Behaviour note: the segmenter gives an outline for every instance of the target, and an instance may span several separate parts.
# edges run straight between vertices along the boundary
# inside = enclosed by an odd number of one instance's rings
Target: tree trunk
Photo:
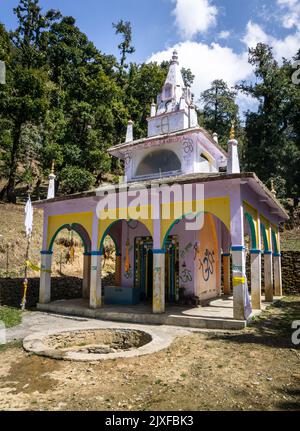
[[[10,163],[8,183],[6,189],[6,191],[7,201],[11,203],[16,203],[16,196],[15,189],[16,181],[16,177],[18,161],[18,156],[20,143],[21,125],[21,123],[16,129],[14,136],[13,144],[11,152]]]
[[[4,200],[4,197],[6,193],[7,189],[7,183],[3,188],[0,193],[0,201]]]
[[[40,200],[40,190],[41,182],[41,178],[39,177],[36,184],[35,191],[37,200]]]

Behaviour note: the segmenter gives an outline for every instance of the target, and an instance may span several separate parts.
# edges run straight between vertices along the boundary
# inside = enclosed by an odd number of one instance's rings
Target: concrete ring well
[[[32,334],[23,339],[23,346],[26,351],[34,354],[59,360],[63,360],[85,362],[89,362],[121,358],[127,358],[140,356],[154,353],[168,347],[174,339],[174,335],[169,335],[165,332],[163,333],[158,329],[150,328],[146,330],[137,326],[128,328],[114,326],[110,328],[100,328],[97,326],[90,326],[92,327],[78,328],[66,328],[62,331],[56,330],[49,330]],[[47,339],[51,336],[84,332],[95,331],[108,331],[106,330],[124,331],[124,329],[131,331],[139,331],[151,336],[151,341],[139,347],[112,353],[85,353],[74,350],[65,351],[47,346]]]

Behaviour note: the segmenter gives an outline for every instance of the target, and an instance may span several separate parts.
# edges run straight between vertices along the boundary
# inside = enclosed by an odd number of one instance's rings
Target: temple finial
[[[235,138],[235,122],[236,121],[232,120],[231,125],[230,136],[230,140],[234,140]]]
[[[271,193],[276,197],[277,192],[276,191],[274,187],[274,181],[272,178],[271,183]]]
[[[54,174],[55,170],[55,161],[53,158],[52,163],[51,170],[51,174]]]
[[[173,52],[172,59],[172,63],[178,63],[178,54],[177,50],[174,50]]]

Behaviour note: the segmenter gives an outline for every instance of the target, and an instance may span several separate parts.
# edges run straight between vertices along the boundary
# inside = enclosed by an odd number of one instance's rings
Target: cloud
[[[254,47],[259,43],[264,43],[270,45],[273,49],[274,55],[277,60],[281,63],[283,57],[289,59],[295,56],[300,46],[300,30],[288,35],[282,39],[278,39],[266,33],[260,25],[251,21],[249,21],[246,28],[246,32],[242,40],[245,45],[250,48]],[[294,0],[279,0],[278,1],[291,2]]]
[[[251,21],[249,21],[246,28],[246,32],[242,40],[247,47],[251,48],[255,47],[259,43],[264,43],[268,44],[270,41],[270,36],[267,35],[264,31],[261,26]]]
[[[217,42],[209,45],[192,41],[185,41],[169,48],[169,49],[153,54],[146,62],[156,61],[159,63],[165,60],[170,60],[174,49],[178,50],[180,65],[186,68],[190,68],[195,77],[192,90],[195,95],[195,100],[197,100],[202,92],[210,87],[211,82],[216,79],[223,79],[229,86],[233,86],[239,81],[250,77],[252,73],[252,68],[248,61],[248,57],[247,53],[237,54],[230,48],[226,47],[221,47]]]
[[[218,43],[208,44],[192,41],[192,37],[199,33],[203,33],[216,24],[218,12],[217,7],[209,0],[172,0],[177,3],[173,13],[176,18],[176,24],[182,36],[185,40],[169,48],[151,55],[147,62],[155,61],[159,63],[165,60],[170,60],[174,48],[178,51],[181,67],[190,68],[195,77],[192,90],[197,101],[203,91],[209,88],[213,80],[222,79],[231,87],[242,80],[254,80],[253,67],[248,62],[248,47],[254,47],[259,43],[265,43],[273,47],[274,56],[280,62],[283,57],[290,59],[296,54],[300,46],[300,0],[276,0],[280,14],[276,11],[276,17],[284,28],[296,30],[282,38],[277,38],[267,33],[262,26],[252,21],[248,21],[242,41],[246,49],[240,53],[235,52],[231,47],[222,46]],[[241,113],[249,109],[256,110],[258,102],[245,94],[238,94],[237,101]],[[231,35],[231,31],[222,31],[217,34],[218,40],[227,40]]]
[[[228,39],[230,37],[231,33],[230,31],[221,31],[218,35],[218,39]]]
[[[175,8],[172,13],[175,17],[175,23],[178,28],[181,35],[185,40],[193,38],[196,34],[201,33],[205,33],[208,29],[216,24],[216,19],[218,12],[217,6],[212,5],[211,0],[173,0],[176,4]]]
[[[299,30],[300,30],[300,1],[298,0],[277,0],[277,4],[278,4],[281,10],[281,15],[280,13],[281,20],[283,27],[287,29],[291,29],[295,27]]]

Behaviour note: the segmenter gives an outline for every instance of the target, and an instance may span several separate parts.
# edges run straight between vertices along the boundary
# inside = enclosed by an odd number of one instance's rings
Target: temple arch
[[[100,243],[99,248],[100,253],[103,254],[104,248],[104,242],[106,237],[109,236],[111,236],[110,237],[114,243],[116,251],[116,254],[120,254],[121,253],[120,246],[120,238],[117,242],[116,236],[111,232],[113,227],[115,226],[116,228],[117,223],[121,220],[115,220],[106,228],[100,239]]]
[[[266,229],[265,225],[262,222],[261,225],[261,230],[263,242],[264,250],[266,252],[270,251],[269,247],[269,243]]]
[[[272,237],[272,244],[273,248],[273,252],[276,256],[279,252],[279,248],[278,246],[276,234],[274,230],[272,229],[271,233]]]
[[[246,219],[248,223],[250,228],[251,238],[251,248],[254,250],[258,249],[257,248],[256,232],[255,225],[253,218],[248,212],[245,212],[245,219]]]
[[[90,253],[91,251],[91,240],[88,233],[84,227],[78,223],[74,223],[70,224],[65,224],[59,227],[54,234],[51,239],[49,245],[48,250],[50,253],[53,252],[54,243],[56,238],[62,230],[67,229],[69,232],[74,231],[79,235],[83,243],[85,253]]]
[[[191,213],[185,214],[173,221],[166,232],[162,242],[162,248],[167,255],[170,244],[177,236],[179,239],[179,253],[178,270],[174,270],[175,275],[179,280],[179,297],[191,295],[196,286],[196,295],[204,301],[208,300],[221,295],[221,288],[223,284],[223,294],[230,294],[230,233],[222,220],[221,220],[214,214],[208,211],[202,211],[196,214]],[[200,227],[192,230],[186,229],[186,223],[195,223],[202,215],[203,223],[200,222]],[[223,263],[223,283],[222,285],[221,269]],[[184,286],[184,293],[181,292]],[[166,270],[168,268],[166,260]],[[168,278],[168,272],[165,277]],[[194,216],[193,220],[190,216]]]

